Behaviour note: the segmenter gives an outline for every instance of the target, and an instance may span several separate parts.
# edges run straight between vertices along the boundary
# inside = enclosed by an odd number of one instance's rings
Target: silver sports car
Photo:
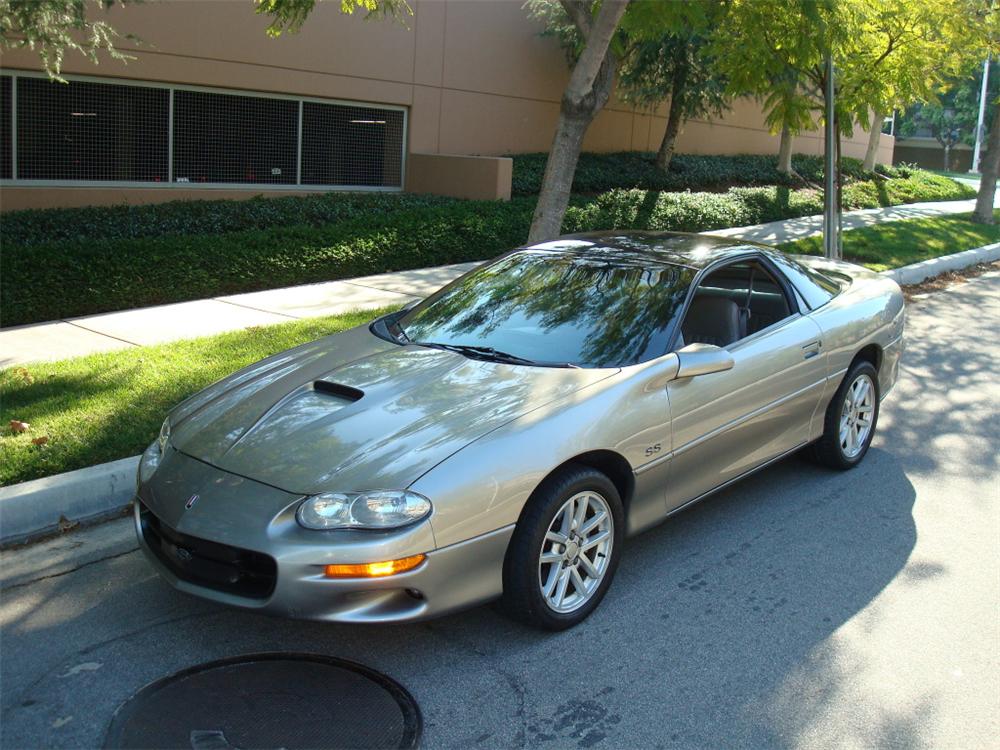
[[[881,400],[897,380],[904,323],[904,298],[895,282],[850,264],[787,255],[765,247],[695,235],[615,232],[572,236],[512,251],[461,277],[420,303],[365,325],[274,355],[210,386],[173,409],[140,464],[134,519],[141,546],[166,581],[183,591],[237,606],[293,617],[356,623],[418,620],[497,598],[512,615],[542,628],[561,629],[577,624],[599,605],[625,552],[625,539],[750,473],[805,447],[822,463],[845,470],[862,461],[875,431]]]

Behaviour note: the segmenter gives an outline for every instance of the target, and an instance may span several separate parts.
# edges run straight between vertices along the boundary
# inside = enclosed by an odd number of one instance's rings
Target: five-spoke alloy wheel
[[[841,411],[839,438],[841,449],[848,459],[856,457],[867,443],[873,424],[875,386],[870,376],[866,373],[861,373],[851,383],[846,393]]]
[[[592,467],[571,465],[549,477],[540,485],[524,508],[510,543],[504,565],[504,588],[502,604],[511,615],[530,624],[551,630],[562,630],[581,622],[597,607],[611,583],[623,545],[624,511],[619,491],[606,475]]]
[[[854,468],[864,457],[874,436],[878,418],[880,397],[877,371],[871,363],[865,360],[856,360],[849,369],[827,408],[823,434],[813,447],[814,456],[822,463],[833,468],[842,469]]]

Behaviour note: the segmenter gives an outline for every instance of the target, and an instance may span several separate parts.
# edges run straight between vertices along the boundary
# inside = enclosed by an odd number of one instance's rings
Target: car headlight
[[[158,440],[157,440],[161,453],[165,451],[170,437],[170,421],[168,416],[161,425]]]
[[[138,483],[142,484],[148,481],[156,471],[169,441],[170,433],[169,417],[162,424],[158,438],[152,443],[141,456],[138,471]]]
[[[296,517],[300,525],[309,529],[325,530],[338,529],[388,529],[401,527],[418,521],[430,514],[432,507],[430,500],[420,494],[404,490],[378,490],[362,492],[338,493],[325,493],[307,498],[297,509]]]
[[[154,441],[141,456],[138,471],[138,482],[140,485],[146,483],[153,475],[158,467],[162,457],[162,452],[160,448],[159,441]]]

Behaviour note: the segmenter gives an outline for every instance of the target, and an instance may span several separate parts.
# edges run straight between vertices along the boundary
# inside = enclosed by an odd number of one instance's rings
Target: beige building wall
[[[347,18],[339,13],[339,2],[319,3],[300,33],[271,38],[265,34],[267,20],[254,14],[250,0],[170,0],[111,10],[106,17],[116,28],[143,39],[141,46],[124,39],[119,47],[136,58],[124,63],[104,57],[98,67],[76,54],[66,57],[64,73],[217,87],[401,105],[408,107],[408,151],[421,154],[495,155],[548,150],[568,73],[565,57],[554,40],[539,36],[540,26],[528,18],[520,0],[410,0],[415,14],[404,25],[388,21],[364,21],[360,13]],[[255,186],[233,191],[189,188],[16,187],[7,185],[0,196],[2,210],[42,206],[154,201],[196,197],[226,197],[284,192]],[[759,107],[750,101],[738,101],[722,119],[688,121],[677,147],[687,153],[776,153],[778,139],[767,132]],[[666,120],[613,101],[596,117],[583,147],[591,151],[655,150],[662,136]],[[38,70],[37,56],[20,49],[0,56],[3,69]],[[819,132],[799,137],[795,150],[809,154],[823,151]],[[862,157],[866,146],[864,132],[844,143],[844,155]],[[880,161],[891,162],[893,138],[884,136],[879,151]]]

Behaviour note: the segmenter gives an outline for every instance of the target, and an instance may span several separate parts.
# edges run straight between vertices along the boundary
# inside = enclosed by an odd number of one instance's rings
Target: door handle
[[[801,347],[804,352],[804,359],[809,359],[819,355],[822,344],[821,340],[817,340],[804,345]]]

